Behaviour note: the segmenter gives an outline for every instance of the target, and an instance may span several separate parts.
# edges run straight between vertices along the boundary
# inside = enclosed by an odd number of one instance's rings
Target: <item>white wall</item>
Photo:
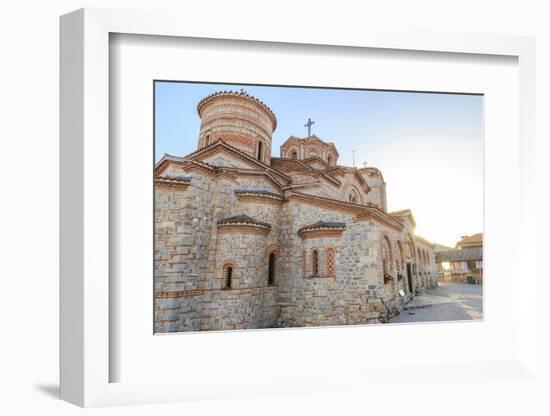
[[[0,176],[2,180],[2,197],[0,219],[2,242],[1,292],[2,341],[0,348],[1,387],[0,414],[14,414],[38,412],[42,414],[75,414],[81,410],[56,400],[58,369],[58,165],[58,16],[84,6],[148,9],[178,9],[195,15],[207,25],[215,25],[219,19],[233,19],[236,32],[246,34],[246,27],[259,27],[271,21],[281,27],[319,25],[326,27],[327,36],[341,24],[359,30],[366,25],[403,28],[414,27],[448,30],[536,35],[538,44],[538,81],[539,137],[550,138],[550,33],[545,1],[463,0],[459,1],[423,0],[376,1],[300,2],[215,1],[191,2],[154,0],[18,1],[3,1],[0,11],[1,73],[0,101],[1,127]],[[158,413],[215,414],[273,414],[306,412],[310,414],[383,413],[435,414],[444,410],[445,414],[541,414],[549,408],[542,400],[542,387],[504,383],[486,383],[482,389],[460,384],[453,386],[434,385],[429,391],[400,388],[399,382],[374,397],[363,391],[352,396],[344,393],[314,397],[289,397],[159,406],[153,410],[149,407],[96,410],[97,414],[148,414],[153,411]],[[546,162],[549,142],[540,139],[539,160]],[[549,310],[539,302],[541,322],[549,323]],[[547,294],[550,287],[546,279],[537,292]],[[539,357],[548,375],[548,355]],[[538,207],[548,213],[548,197]],[[550,350],[546,334],[544,350]],[[538,165],[548,175],[548,167]]]

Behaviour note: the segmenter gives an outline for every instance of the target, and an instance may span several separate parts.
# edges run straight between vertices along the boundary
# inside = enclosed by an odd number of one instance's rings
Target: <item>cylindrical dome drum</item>
[[[198,103],[197,108],[201,121],[198,147],[202,148],[210,145],[220,140],[246,153],[265,164],[270,164],[272,137],[272,133],[276,129],[277,121],[275,116],[271,109],[261,101],[245,92],[224,91],[212,94],[204,98]]]

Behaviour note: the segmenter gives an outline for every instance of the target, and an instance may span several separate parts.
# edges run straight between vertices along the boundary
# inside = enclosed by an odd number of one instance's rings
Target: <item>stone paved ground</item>
[[[392,319],[391,323],[426,322],[435,321],[471,320],[482,318],[482,286],[465,284],[440,282],[439,287],[435,289],[429,294],[419,296],[413,301],[408,304],[401,314]]]

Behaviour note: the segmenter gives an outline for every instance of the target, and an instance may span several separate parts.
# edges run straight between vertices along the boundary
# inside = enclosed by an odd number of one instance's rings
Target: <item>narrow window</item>
[[[224,285],[224,289],[231,289],[232,287],[232,274],[233,270],[231,266],[227,266],[225,269],[224,274],[224,278],[225,280]]]
[[[205,142],[205,146],[208,146],[210,143],[210,135],[208,135],[210,134],[206,135]]]
[[[260,140],[260,142],[258,142],[257,155],[257,160],[262,161],[263,148],[263,144]]]
[[[317,276],[319,271],[318,256],[318,252],[315,248],[312,252],[312,271],[313,275]]]
[[[331,162],[331,157],[332,156],[328,155],[327,160],[327,161],[330,166]]]
[[[271,253],[269,256],[268,273],[268,285],[270,285],[270,286],[275,284],[275,271],[276,257],[275,253]]]
[[[292,160],[293,159],[297,159],[297,152],[295,151],[293,151],[291,155]]]

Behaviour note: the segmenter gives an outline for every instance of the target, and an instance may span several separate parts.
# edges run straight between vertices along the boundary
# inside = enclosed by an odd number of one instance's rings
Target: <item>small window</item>
[[[312,274],[316,276],[318,275],[319,271],[319,259],[318,250],[316,249],[315,248],[312,252]]]
[[[327,160],[328,164],[330,165],[332,161],[331,157],[332,156],[328,155]]]
[[[208,146],[210,143],[210,135],[208,135],[210,134],[206,135],[205,142],[205,146]]]
[[[257,159],[258,161],[262,161],[263,147],[263,142],[259,141],[258,143],[257,152]]]
[[[231,289],[232,287],[232,280],[233,268],[230,266],[226,266],[224,270],[224,289]]]
[[[276,257],[275,253],[271,253],[269,256],[268,271],[268,285],[271,286],[275,284],[275,275]]]
[[[291,154],[291,158],[293,159],[297,159],[297,152],[295,151],[294,150]]]

